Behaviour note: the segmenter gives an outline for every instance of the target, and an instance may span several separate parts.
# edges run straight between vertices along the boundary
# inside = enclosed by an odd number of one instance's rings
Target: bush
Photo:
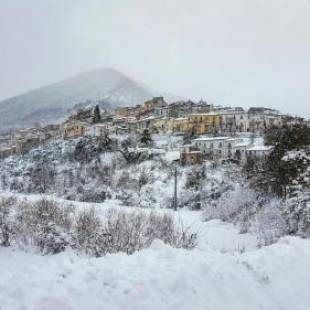
[[[54,223],[48,223],[48,224],[40,226],[40,231],[39,229],[38,235],[35,236],[34,241],[35,239],[35,244],[39,249],[41,253],[45,255],[48,254],[57,254],[64,251],[66,247],[72,245],[71,241],[72,242],[70,234],[64,233],[61,228],[57,227]]]
[[[253,191],[247,188],[238,186],[234,189],[224,193],[218,200],[215,200],[213,205],[207,206],[205,212],[205,220],[220,219],[224,221],[246,223],[249,219],[255,212],[257,205],[257,194]]]
[[[97,256],[101,256],[103,255],[101,247],[105,248],[105,239],[103,234],[102,225],[100,218],[96,215],[94,209],[92,209],[78,214],[75,224],[74,229],[74,233],[77,243],[77,249],[84,252],[88,255]]]
[[[227,192],[211,205],[206,208],[204,215],[205,220],[218,219],[236,224],[238,224],[240,228],[240,233],[254,232],[257,237],[258,243],[259,246],[268,245],[274,243],[287,232],[285,220],[282,214],[282,209],[280,205],[280,201],[276,199],[271,199],[252,190],[246,187],[237,186],[234,190]]]
[[[76,230],[77,238],[80,249],[88,254],[96,256],[102,256],[108,253],[124,252],[131,254],[137,251],[150,246],[155,239],[159,239],[173,247],[190,249],[195,247],[197,239],[197,234],[190,232],[190,229],[185,230],[177,226],[171,216],[165,215],[161,216],[153,212],[147,214],[141,211],[137,212],[125,212],[111,209],[107,212],[104,223],[100,220],[93,210],[85,211],[79,215],[76,225]]]
[[[130,254],[150,246],[155,239],[159,239],[172,246],[178,248],[192,249],[196,246],[197,234],[192,232],[189,227],[185,229],[182,225],[177,225],[172,216],[157,214],[153,212],[148,214],[142,211],[131,212],[119,211],[109,209],[103,219],[97,215],[94,209],[86,210],[76,214],[71,206],[64,206],[54,201],[43,199],[34,203],[24,202],[20,203],[10,202],[0,203],[1,243],[8,246],[13,243],[22,247],[34,246],[43,254],[57,254],[69,247],[87,255],[99,257],[110,253],[123,252]]]
[[[15,198],[10,197],[12,198],[1,198],[0,201],[0,245],[5,246],[10,246],[13,232],[13,221],[12,223],[10,216],[12,207],[16,202]]]
[[[283,214],[285,218],[288,229],[289,235],[296,235],[305,238],[310,238],[310,201],[299,201],[298,198],[292,198],[287,201],[284,209]]]
[[[265,246],[270,245],[276,242],[283,236],[287,233],[287,228],[285,220],[282,214],[280,205],[275,201],[271,201],[270,205],[265,206],[262,210],[261,209],[255,217],[253,225],[253,232],[257,235],[258,246]]]
[[[70,243],[70,236],[73,223],[73,210],[71,206],[67,207],[60,205],[56,202],[50,200],[42,199],[34,203],[23,202],[17,205],[16,216],[15,242],[21,246],[33,246],[38,247],[43,254],[56,254],[64,250]]]

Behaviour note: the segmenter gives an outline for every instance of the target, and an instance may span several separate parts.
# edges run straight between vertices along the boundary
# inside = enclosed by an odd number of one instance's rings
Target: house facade
[[[201,164],[203,160],[203,154],[198,148],[194,147],[191,145],[186,145],[181,148],[180,159],[180,161],[182,165],[192,165]]]
[[[73,122],[67,122],[63,124],[62,128],[63,138],[65,139],[69,139],[76,138],[84,136],[85,132],[85,128],[89,125],[83,122],[75,121],[71,121]]]
[[[238,132],[248,132],[250,128],[249,123],[249,118],[247,113],[241,108],[240,109],[230,110],[225,110],[221,112],[222,116],[222,128],[223,132],[233,135]]]
[[[145,112],[152,111],[156,110],[155,109],[155,108],[159,108],[167,106],[167,104],[164,99],[163,97],[155,97],[152,99],[144,102],[144,106],[143,108]]]
[[[223,119],[221,114],[209,113],[195,113],[197,114],[192,114],[188,116],[192,131],[199,135],[210,133],[221,132],[221,128],[223,120]]]
[[[84,135],[86,136],[95,137],[99,137],[103,136],[109,132],[109,129],[107,124],[92,124],[94,125],[89,125],[85,126],[85,128]]]
[[[212,137],[198,138],[193,140],[193,145],[203,153],[207,158],[212,159],[237,159],[241,161],[245,160],[247,147],[250,145],[250,142],[245,140],[241,138],[233,138],[222,136],[224,137]]]
[[[275,148],[272,146],[267,146],[261,145],[263,146],[254,146],[247,148],[246,152],[247,156],[249,156],[255,158],[264,158],[268,156],[272,151]]]

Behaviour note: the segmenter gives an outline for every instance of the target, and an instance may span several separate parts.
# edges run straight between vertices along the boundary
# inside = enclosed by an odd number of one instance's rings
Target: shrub
[[[268,245],[275,242],[287,232],[286,226],[279,200],[269,198],[259,194],[253,190],[246,187],[237,186],[234,190],[224,193],[218,200],[207,206],[204,215],[205,220],[218,219],[236,224],[238,224],[241,233],[254,232],[257,237],[258,243],[259,246]]]
[[[15,242],[21,246],[36,246],[44,254],[55,254],[64,250],[69,243],[71,229],[73,222],[73,210],[71,206],[67,207],[59,205],[57,202],[50,200],[42,199],[34,203],[23,202],[17,205],[16,215]]]
[[[293,235],[297,235],[304,238],[310,238],[310,202],[306,201],[298,200],[298,198],[292,198],[287,201],[284,209],[283,214],[285,218],[288,229],[289,234]]]
[[[41,253],[45,255],[48,254],[57,254],[64,251],[68,245],[72,245],[72,242],[70,234],[64,233],[60,227],[58,227],[53,223],[48,223],[44,225],[41,225],[37,235],[34,237],[35,244],[39,249]]]
[[[12,206],[17,202],[14,198],[10,197],[11,198],[1,198],[0,201],[0,245],[5,246],[10,246],[13,232],[13,223],[11,220],[10,215],[12,210]]]
[[[82,251],[89,255],[96,256],[103,256],[102,250],[100,246],[104,246],[105,244],[103,237],[104,237],[102,228],[102,224],[100,219],[95,213],[94,209],[93,209],[86,211],[86,210],[81,213],[77,215],[77,218],[74,227],[74,233],[78,250]]]
[[[220,199],[214,201],[214,204],[206,207],[205,214],[205,220],[220,219],[224,221],[239,222],[247,222],[250,217],[254,214],[257,202],[257,194],[253,191],[247,188],[238,186],[234,189],[226,192],[218,198]]]
[[[190,249],[196,246],[197,234],[190,232],[190,229],[185,230],[177,227],[172,217],[167,215],[162,216],[152,212],[149,215],[141,211],[137,212],[127,212],[110,209],[107,212],[104,222],[100,221],[99,217],[95,214],[94,210],[85,211],[79,215],[76,225],[76,231],[78,242],[80,249],[91,255],[100,256],[104,255],[108,253],[124,252],[131,254],[137,251],[150,246],[155,239],[159,239],[173,247]]]
[[[253,232],[257,235],[258,246],[265,246],[270,245],[278,241],[279,238],[283,236],[287,233],[287,228],[286,223],[281,211],[281,208],[277,201],[271,201],[270,204],[264,207],[256,214],[253,225]]]
[[[53,201],[43,199],[33,203],[25,202],[19,203],[6,201],[0,203],[1,243],[8,246],[13,242],[17,245],[23,247],[34,246],[43,254],[57,254],[69,247],[87,255],[99,257],[110,253],[123,252],[130,254],[150,246],[155,239],[159,239],[173,247],[189,249],[196,247],[197,234],[192,232],[190,227],[186,228],[176,224],[172,216],[166,215],[160,215],[153,212],[148,214],[142,211],[131,212],[108,210],[103,218],[99,217],[93,208],[79,213],[73,212],[72,206],[65,206]]]

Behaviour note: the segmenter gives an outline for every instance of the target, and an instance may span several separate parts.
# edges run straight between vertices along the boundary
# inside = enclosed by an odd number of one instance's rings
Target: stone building
[[[182,165],[192,165],[201,164],[203,160],[203,154],[198,148],[194,147],[191,145],[186,145],[181,148],[180,159],[180,161]]]
[[[156,109],[154,108],[159,108],[167,106],[167,104],[164,99],[163,97],[155,97],[152,99],[144,102],[144,106],[143,108],[145,112],[149,111],[153,111]]]
[[[87,123],[76,121],[71,121],[69,122],[65,122],[62,127],[63,138],[65,139],[69,139],[76,138],[84,136],[85,132],[85,128],[89,125]]]

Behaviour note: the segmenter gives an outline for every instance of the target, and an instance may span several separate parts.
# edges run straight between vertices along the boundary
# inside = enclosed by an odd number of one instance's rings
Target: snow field
[[[202,222],[200,212],[182,210],[176,213],[168,210],[158,210],[158,212],[169,212],[186,225],[191,225],[199,231],[199,244],[196,249],[190,251],[171,248],[157,239],[149,249],[143,250],[130,256],[122,253],[110,255],[100,258],[90,258],[68,251],[59,255],[43,256],[29,252],[15,251],[10,248],[0,248],[0,264],[2,268],[0,280],[0,309],[47,310],[105,309],[112,310],[125,309],[134,310],[183,309],[256,310],[292,309],[303,310],[309,309],[310,297],[308,290],[310,283],[308,272],[310,265],[310,240],[289,237],[283,238],[276,244],[258,249],[255,238],[249,234],[238,234],[238,227],[218,221]],[[124,208],[111,201],[106,204],[100,204],[96,208],[103,216],[108,207]],[[88,207],[88,204],[78,203],[78,208]],[[125,208],[130,212],[135,208]]]

